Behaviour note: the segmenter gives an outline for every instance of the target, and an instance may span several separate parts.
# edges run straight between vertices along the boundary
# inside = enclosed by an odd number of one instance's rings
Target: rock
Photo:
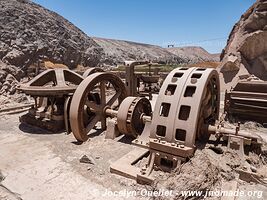
[[[222,148],[221,147],[211,146],[208,148],[212,150],[216,153],[219,154],[223,154],[224,152]]]
[[[9,65],[5,63],[3,63],[0,59],[0,74],[2,73],[4,78],[5,77],[6,77],[7,74],[11,74],[12,75],[19,81],[23,75],[23,71],[15,66],[13,65]],[[1,74],[0,76],[1,78]]]
[[[17,85],[18,85],[18,81],[16,79],[12,74],[8,74],[5,79],[5,81],[1,86],[0,90],[0,94],[6,94],[11,95],[15,94]]]
[[[239,65],[240,63],[238,57],[235,55],[229,55],[229,56],[225,58],[224,63],[225,61],[224,66],[221,70],[221,72],[234,71],[238,71],[239,69]]]
[[[3,70],[0,70],[0,83],[3,83],[5,79],[6,75],[7,77],[7,72]]]
[[[6,77],[6,81],[10,83],[11,84],[13,82],[18,82],[15,77],[11,74],[8,74]]]
[[[80,163],[92,164],[95,165],[95,160],[94,162],[93,158],[89,158],[88,156],[84,155],[80,158],[79,162],[80,160]]]
[[[255,173],[257,172],[257,168],[253,166],[250,166],[251,171]]]
[[[241,17],[239,21],[236,23],[231,32],[228,39],[227,44],[223,51],[221,55],[222,64],[219,69],[222,74],[228,78],[227,73],[231,72],[235,72],[228,82],[235,79],[235,77],[240,76],[240,71],[246,71],[250,74],[252,74],[263,80],[267,80],[267,0],[257,0]]]
[[[4,180],[4,176],[0,170],[0,182]]]
[[[27,58],[22,51],[20,51],[16,49],[13,49],[5,55],[2,60],[6,63],[8,63],[12,65],[20,66],[21,64],[25,62],[25,58],[26,60]]]

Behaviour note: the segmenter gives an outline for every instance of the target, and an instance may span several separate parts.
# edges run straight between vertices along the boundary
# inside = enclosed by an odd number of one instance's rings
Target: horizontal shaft
[[[254,139],[260,139],[260,137],[256,134],[254,135],[249,132],[245,131],[238,131],[237,135],[236,132],[236,131],[232,129],[222,127],[218,128],[216,126],[210,125],[208,127],[208,131],[212,133],[212,134],[219,133],[233,135],[241,136]]]

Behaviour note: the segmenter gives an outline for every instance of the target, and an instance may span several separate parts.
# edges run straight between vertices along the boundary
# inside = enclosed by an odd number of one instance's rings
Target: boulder
[[[236,76],[240,76],[246,73],[254,75],[263,80],[267,80],[267,0],[257,0],[241,17],[239,21],[236,23],[231,32],[228,39],[227,44],[223,51],[221,55],[221,59],[222,63],[219,69],[220,71],[227,80],[225,83],[230,82],[236,78]]]
[[[3,83],[7,75],[7,72],[3,70],[0,70],[0,83]]]
[[[2,60],[3,60],[3,62],[13,65],[20,66],[22,66],[25,61],[25,59],[27,59],[24,53],[23,52],[16,49],[13,49],[5,55]]]
[[[13,75],[19,82],[24,73],[22,70],[13,65],[9,65],[5,63],[3,63],[0,59],[0,78],[2,73],[3,74],[2,77],[6,77],[7,74],[10,74]],[[1,77],[0,80],[1,82]]]

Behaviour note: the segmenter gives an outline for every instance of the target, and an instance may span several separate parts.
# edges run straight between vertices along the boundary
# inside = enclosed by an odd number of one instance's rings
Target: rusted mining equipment
[[[156,69],[152,75],[151,69],[152,63],[148,61],[125,61],[125,69],[126,75],[125,79],[126,83],[126,87],[127,91],[130,96],[149,96],[150,101],[152,98],[152,84],[158,84],[159,82],[160,77],[158,73],[160,68],[156,68]],[[135,72],[135,67],[139,65],[142,65],[148,67],[148,72],[145,74],[139,74]],[[142,86],[149,92],[141,91],[140,88],[141,84],[143,84]]]
[[[209,139],[211,133],[219,139],[223,137],[227,139],[229,148],[236,149],[242,157],[244,153],[243,145],[258,140],[258,136],[240,130],[240,128],[230,129],[225,128],[223,120],[219,120],[220,91],[219,78],[217,71],[213,69],[197,68],[176,68],[167,76],[160,90],[153,110],[150,102],[147,98],[138,96],[128,96],[127,85],[117,75],[107,72],[98,72],[86,74],[84,78],[67,70],[52,70],[44,72],[25,85],[20,86],[20,90],[36,98],[36,104],[28,114],[38,119],[45,119],[44,124],[49,119],[56,121],[55,116],[60,116],[61,123],[65,124],[67,131],[72,132],[77,140],[83,142],[88,139],[92,129],[100,125],[102,130],[106,130],[106,138],[112,139],[122,134],[133,138],[132,144],[137,146],[133,150],[115,162],[110,165],[110,172],[134,179],[139,183],[152,183],[154,180],[152,172],[157,169],[169,172],[193,155],[198,141]],[[146,159],[144,164],[136,165],[141,159]]]
[[[28,113],[20,118],[20,121],[56,132],[61,130],[66,129],[68,133],[70,132],[69,119],[69,108],[72,96],[77,87],[83,80],[83,79],[91,74],[102,70],[98,68],[89,68],[82,76],[70,70],[66,69],[50,69],[43,72],[37,76],[27,83],[19,85],[17,89],[20,91],[33,97],[35,102],[33,106],[30,109]]]
[[[267,82],[258,79],[252,76],[245,80],[241,80],[237,83],[235,87],[230,90],[225,92],[225,105],[224,109],[228,116],[236,119],[243,120],[255,121],[263,124],[267,124]]]
[[[109,170],[114,173],[137,180],[140,183],[151,183],[154,181],[152,174],[153,169],[158,169],[169,172],[174,169],[193,155],[196,147],[196,142],[208,139],[212,133],[219,139],[222,137],[228,139],[228,147],[235,149],[239,152],[241,156],[244,154],[243,144],[249,144],[253,141],[257,142],[259,137],[244,131],[241,131],[239,127],[232,129],[225,128],[223,120],[219,120],[219,110],[220,92],[219,79],[217,71],[212,69],[196,68],[178,68],[169,73],[162,85],[153,110],[148,98],[127,96],[127,90],[122,80],[115,75],[110,73],[95,73],[87,77],[77,88],[73,96],[70,108],[70,122],[72,131],[77,140],[85,142],[88,138],[91,130],[100,122],[102,129],[106,129],[106,138],[112,139],[121,134],[135,138],[132,143],[136,148],[111,165]],[[147,160],[146,164],[140,168],[136,164],[145,157]],[[108,91],[107,85],[115,90],[112,94],[107,95]]]

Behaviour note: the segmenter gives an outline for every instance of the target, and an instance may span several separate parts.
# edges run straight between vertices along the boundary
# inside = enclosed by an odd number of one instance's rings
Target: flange
[[[141,97],[127,97],[120,105],[117,116],[117,125],[120,132],[121,133],[135,137],[135,138],[142,133],[143,130],[145,125],[142,118],[144,116],[142,115],[151,116],[152,110],[150,102],[147,98]]]

